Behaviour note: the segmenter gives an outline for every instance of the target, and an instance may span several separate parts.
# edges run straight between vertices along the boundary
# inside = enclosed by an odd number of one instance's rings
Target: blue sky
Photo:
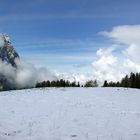
[[[42,66],[47,67],[52,70],[63,72],[69,72],[78,71],[83,72],[92,70],[90,64],[94,61],[96,53],[98,49],[107,47],[113,44],[111,38],[107,39],[107,38],[99,34],[99,32],[112,30],[112,28],[116,26],[127,25],[134,25],[140,23],[140,0],[11,0],[0,0],[0,32],[5,32],[9,34],[14,46],[17,50],[22,58],[24,58],[37,66]],[[119,56],[120,51],[120,47],[114,52]]]

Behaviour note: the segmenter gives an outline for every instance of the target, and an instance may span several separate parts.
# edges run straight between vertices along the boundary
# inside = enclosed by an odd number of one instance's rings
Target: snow
[[[10,43],[11,43],[10,38],[7,33],[3,33],[2,35],[5,40],[6,41]]]
[[[0,48],[2,48],[3,47],[5,42],[4,41],[2,36],[0,34]]]
[[[3,48],[5,44],[5,40],[6,41],[9,43],[11,43],[10,39],[8,35],[9,34],[3,33],[1,34],[0,35],[0,48]]]
[[[12,91],[0,92],[0,140],[139,140],[140,138],[140,90],[136,89],[114,88],[48,88],[44,89],[33,89]]]

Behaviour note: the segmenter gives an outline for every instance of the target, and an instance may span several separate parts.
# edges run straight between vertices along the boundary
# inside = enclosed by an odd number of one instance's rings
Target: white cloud
[[[21,88],[25,87],[36,86],[34,85],[38,82],[41,82],[45,80],[55,80],[57,79],[55,75],[46,68],[35,68],[34,65],[33,65],[22,60],[17,59],[16,61],[17,67],[15,75],[16,75],[15,82],[17,86]]]
[[[120,80],[123,76],[130,73],[131,72],[138,72],[140,68],[140,65],[136,64],[136,63],[129,59],[124,56],[120,58],[113,53],[113,52],[117,50],[113,49],[111,48],[113,47],[107,47],[109,48],[100,49],[97,51],[97,59],[92,63],[93,67],[93,74],[99,81],[103,81],[107,79],[107,80],[112,81],[116,81]],[[101,52],[100,55],[98,53]],[[112,51],[107,51],[110,50]],[[123,56],[123,53],[122,54]]]
[[[112,44],[123,46],[121,49],[122,50],[120,54],[118,56],[117,51],[121,48],[113,47],[101,48],[97,51],[96,55],[97,59],[92,63],[94,71],[94,74],[97,79],[102,80],[102,81],[106,79],[112,81],[110,80],[116,81],[121,79],[125,74],[129,74],[131,72],[140,72],[140,29],[140,25],[126,25],[122,26],[118,26],[113,28],[110,32],[106,31],[100,32],[100,34],[105,36],[112,40],[113,42]],[[126,46],[125,48],[123,47]]]
[[[123,25],[121,26],[117,26],[113,28],[110,32],[106,31],[101,32],[98,34],[104,35],[106,37],[112,38],[117,41],[121,43],[128,44],[126,45],[135,44],[139,45],[140,43],[140,25]]]
[[[118,26],[113,28],[112,31],[108,32],[107,31],[101,32],[99,33],[105,36],[106,37],[112,38],[117,43],[119,43],[127,45],[127,47],[124,51],[125,56],[129,58],[130,59],[135,62],[140,63],[140,54],[139,56],[140,50],[140,25],[125,25],[121,26]]]
[[[135,62],[135,63],[139,63],[140,65],[140,43],[139,45],[133,44],[129,44],[131,45],[127,47],[124,51],[124,55],[130,59],[131,60]]]
[[[0,72],[0,76],[2,75],[6,78],[12,88],[13,87],[20,88],[29,87],[36,86],[34,85],[38,82],[41,82],[45,80],[55,80],[57,79],[55,75],[45,68],[38,68],[40,69],[35,68],[32,64],[26,62],[20,59],[16,59],[15,61],[17,66],[17,68],[16,68],[12,66],[11,65],[11,64],[6,63],[0,60],[0,68],[1,66]]]
[[[117,60],[118,62],[117,57],[113,56],[112,51],[113,53],[114,49],[113,47],[108,47],[110,48],[103,49],[99,49],[96,54],[97,54],[97,60],[96,60],[92,63],[94,70],[94,75],[100,80],[105,79],[103,78],[107,79],[106,78],[111,80],[115,80],[111,77],[113,77],[112,74],[113,76],[115,71],[113,70],[116,66]]]

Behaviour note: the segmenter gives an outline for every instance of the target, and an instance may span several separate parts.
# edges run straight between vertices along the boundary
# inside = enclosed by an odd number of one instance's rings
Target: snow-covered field
[[[61,88],[57,89],[53,88],[51,89],[35,89],[15,91],[0,92],[0,140],[140,140],[140,90],[136,89],[112,88]]]

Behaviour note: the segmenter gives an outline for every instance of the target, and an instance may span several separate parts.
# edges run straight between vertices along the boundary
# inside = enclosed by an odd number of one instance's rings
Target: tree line
[[[53,81],[55,80],[51,81],[47,80],[48,81],[39,82],[36,84],[36,88],[43,87],[80,87],[80,83],[78,82],[77,84],[74,80],[74,82],[71,82],[67,80],[59,79],[61,80]]]
[[[49,81],[38,82],[35,87],[37,88],[44,87],[97,87],[98,85],[97,80],[91,80],[87,81],[84,85],[81,85],[80,82],[74,82],[76,81],[71,82],[67,80],[61,79],[59,79],[61,80],[51,81],[47,80]],[[103,87],[125,87],[136,88],[140,88],[140,73],[132,73],[131,71],[130,75],[126,75],[125,77],[120,80],[122,81],[112,82],[114,81],[108,82],[106,79],[104,82]]]
[[[80,82],[74,82],[76,81],[71,82],[67,80],[59,79],[61,80],[53,81],[55,80],[51,81],[47,80],[48,81],[39,82],[36,84],[36,88],[45,87],[97,87],[98,85],[97,81],[95,79],[94,81],[92,80],[87,81],[84,85],[80,85]]]
[[[123,77],[121,81],[116,82],[112,82],[112,81],[108,83],[106,79],[104,82],[103,87],[125,87],[136,88],[140,88],[140,73],[132,73],[131,71],[130,75],[126,75],[124,78]]]

